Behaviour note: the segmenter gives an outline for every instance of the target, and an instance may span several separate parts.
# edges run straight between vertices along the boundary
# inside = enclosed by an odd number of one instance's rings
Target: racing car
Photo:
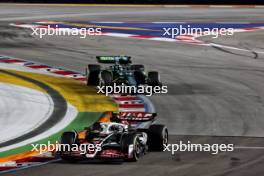
[[[77,146],[84,146],[85,143],[87,147],[83,153],[82,148],[84,147],[75,147],[78,149],[73,151],[71,147],[68,151],[61,151],[60,156],[62,159],[71,161],[81,159],[121,159],[129,161],[137,161],[140,156],[144,155],[147,151],[147,135],[143,132],[129,131],[128,126],[120,123],[110,122],[96,122],[95,124],[79,133],[75,132],[63,132],[61,139],[61,144],[67,144],[71,146],[74,144]],[[94,147],[91,146],[94,145]]]
[[[65,160],[72,161],[80,159],[120,159],[126,161],[137,161],[140,157],[144,155],[149,151],[163,151],[164,147],[168,142],[168,130],[165,125],[153,124],[156,114],[154,113],[121,113],[105,112],[104,114],[98,122],[94,123],[91,127],[87,128],[80,132],[72,131],[64,132],[61,137],[61,144],[72,146],[69,150],[59,152],[60,157]],[[80,149],[73,151],[73,146],[80,146],[84,144],[89,145],[99,146],[99,149],[95,147],[91,150],[85,149],[85,151],[81,151]]]
[[[162,84],[160,80],[160,76],[158,72],[156,71],[149,71],[146,75],[144,65],[134,64],[130,64],[132,63],[131,58],[130,56],[96,56],[97,59],[99,63],[112,64],[111,66],[105,68],[101,68],[101,65],[95,64],[89,64],[87,68],[86,67],[87,85],[99,86],[97,85],[104,86],[111,86],[114,82],[118,85],[124,84],[130,86],[148,85],[153,86],[161,86]]]

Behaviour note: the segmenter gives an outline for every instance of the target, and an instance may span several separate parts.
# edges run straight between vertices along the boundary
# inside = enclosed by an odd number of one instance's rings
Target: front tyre
[[[101,68],[100,65],[94,64],[89,64],[87,68],[86,69],[87,85],[97,86],[99,83],[99,76]]]
[[[60,143],[63,144],[64,144],[68,145],[73,146],[71,145],[77,143],[77,134],[74,132],[64,132],[61,137],[61,139]]]
[[[138,161],[139,158],[141,154],[141,146],[139,138],[140,137],[136,134],[125,134],[122,136],[121,143],[121,148],[122,152],[127,153],[128,155],[128,159],[127,157],[126,161],[130,161],[134,162]]]
[[[103,70],[100,75],[100,83],[101,81],[100,85],[103,86],[101,85],[107,86],[111,86],[113,81],[113,77],[111,72],[104,70]]]
[[[64,145],[69,145],[70,147],[70,151],[72,146],[72,145],[77,143],[77,134],[74,132],[64,132],[61,137],[60,142],[60,143]],[[72,157],[70,155],[64,156],[66,155],[63,155],[63,151],[61,151],[62,153],[60,153],[60,155],[61,159],[66,161],[69,162],[76,162],[76,160]]]

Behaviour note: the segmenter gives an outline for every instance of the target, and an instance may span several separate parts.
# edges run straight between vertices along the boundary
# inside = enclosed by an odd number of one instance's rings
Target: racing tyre
[[[74,132],[64,132],[61,137],[61,139],[60,143],[63,144],[67,144],[71,146],[72,146],[72,145],[77,143],[76,138],[76,133]],[[60,156],[61,158],[62,159],[68,162],[75,162],[78,161],[70,156],[66,156],[61,154]]]
[[[151,86],[161,86],[162,85],[160,80],[160,76],[158,72],[154,71],[150,71],[149,73],[148,71],[148,84]]]
[[[111,86],[112,85],[113,77],[111,73],[111,72],[105,70],[101,72],[101,77],[100,75],[101,79],[101,87],[102,85],[107,86]]]
[[[142,71],[134,71],[134,76],[137,83],[137,85],[145,84],[146,80],[145,82],[145,76]]]
[[[128,153],[132,152],[130,156],[131,157],[124,160],[129,161],[133,162],[138,161],[139,158],[141,154],[140,147],[140,143],[138,135],[137,136],[134,132],[133,134],[124,134],[121,139],[121,149],[123,153],[130,154]],[[133,148],[131,152],[130,150],[131,150],[129,146],[131,146],[132,144]]]
[[[99,85],[99,76],[101,68],[100,65],[94,64],[89,64],[87,69],[86,70],[87,81],[87,85],[91,85],[95,86]]]
[[[67,144],[71,145],[76,143],[76,133],[74,132],[64,132],[61,137],[61,144]]]
[[[155,124],[150,126],[148,136],[148,145],[150,150],[155,151],[163,151],[164,149],[164,145],[167,145],[168,143],[168,130],[166,126],[165,125],[161,125]]]

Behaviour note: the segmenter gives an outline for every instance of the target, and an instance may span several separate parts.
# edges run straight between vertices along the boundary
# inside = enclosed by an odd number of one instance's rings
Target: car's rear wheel
[[[94,64],[89,64],[86,70],[87,81],[87,85],[91,85],[96,86],[99,84],[99,76],[101,68],[100,65]]]
[[[134,71],[134,75],[137,85],[145,84],[146,80],[144,73],[141,71]]]
[[[129,157],[126,159],[124,160],[129,161],[134,161],[132,162],[138,161],[139,158],[141,153],[141,146],[139,138],[137,134],[124,134],[121,139],[121,148],[122,152],[127,153]],[[134,147],[130,148],[131,144]]]
[[[148,84],[151,86],[161,86],[162,84],[160,80],[160,76],[158,72],[154,71],[150,71],[149,73],[148,71]]]
[[[148,134],[148,145],[150,150],[155,151],[163,151],[165,146],[168,144],[168,130],[166,126],[164,125],[154,124],[150,126]]]

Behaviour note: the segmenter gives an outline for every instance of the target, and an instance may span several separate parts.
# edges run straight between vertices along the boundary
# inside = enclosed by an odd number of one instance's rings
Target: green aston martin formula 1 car
[[[162,84],[160,80],[160,76],[158,72],[156,71],[149,71],[147,74],[145,71],[144,65],[136,64],[132,64],[131,57],[129,56],[98,56],[96,57],[99,63],[106,64],[113,64],[109,66],[101,69],[101,65],[95,64],[89,64],[87,68],[86,69],[87,81],[87,85],[102,86],[110,86],[114,84],[115,83],[118,85],[124,84],[130,86],[148,85],[153,86],[161,86]]]

